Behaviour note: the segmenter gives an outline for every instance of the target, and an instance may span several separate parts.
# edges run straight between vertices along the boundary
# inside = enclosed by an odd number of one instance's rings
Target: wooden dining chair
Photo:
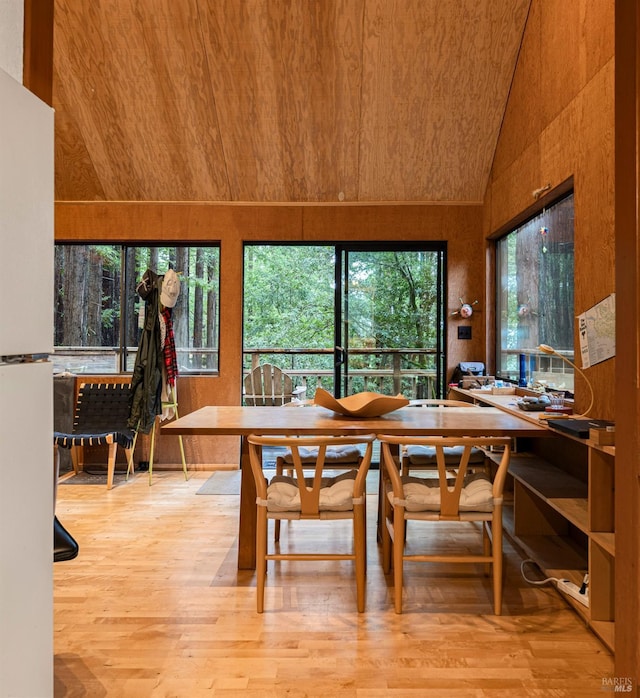
[[[250,461],[257,492],[256,565],[257,579],[257,612],[262,613],[264,609],[264,595],[268,560],[353,560],[355,565],[357,610],[363,613],[365,604],[366,542],[366,478],[371,462],[374,434],[349,437],[342,436],[294,437],[264,436],[252,435],[248,437]],[[317,521],[350,519],[353,523],[351,552],[292,551],[268,550],[268,519]],[[265,477],[262,465],[262,447],[283,447],[290,448],[294,477],[276,475],[269,482]],[[327,450],[364,444],[364,453],[358,468],[329,477],[325,473],[333,468],[327,457]],[[303,462],[302,449],[317,448],[317,455],[310,476],[305,471],[310,465]]]
[[[290,402],[305,399],[306,387],[293,387],[293,382],[291,376],[284,372],[278,367],[269,363],[265,363],[254,367],[244,379],[244,401],[247,406],[281,406]]]
[[[402,475],[417,471],[435,471],[437,467],[435,448],[422,445],[411,445],[402,449],[400,462]],[[430,408],[447,407],[458,407],[480,409],[473,403],[461,400],[445,399],[419,399],[411,401],[409,407]],[[488,471],[488,466],[485,451],[477,448],[472,450],[469,463],[477,469]],[[452,466],[459,461],[459,449],[447,448],[444,452],[447,465]]]
[[[403,591],[403,566],[405,562],[434,562],[483,563],[492,567],[494,612],[500,616],[502,604],[502,523],[503,491],[510,458],[511,439],[504,437],[412,437],[378,435],[381,445],[381,457],[384,479],[383,494],[382,558],[385,575],[393,565],[394,581],[394,603],[396,613],[402,613]],[[472,554],[467,551],[467,546],[458,554],[449,552],[445,554],[416,552],[409,555],[406,551],[406,523],[410,520],[433,522],[480,522],[482,529],[482,553]],[[419,445],[435,448],[438,478],[423,478],[401,475],[394,452],[398,448]],[[485,473],[470,473],[470,459],[473,448],[487,449],[491,447],[502,449],[493,480]],[[459,456],[452,475],[445,451],[454,447]]]
[[[358,445],[354,444],[343,445],[337,446],[331,446],[326,449],[325,458],[325,466],[333,472],[356,470],[360,467],[362,460],[362,454]],[[289,447],[284,452],[276,457],[275,464],[275,472],[277,476],[285,475],[294,476],[294,467],[293,452]],[[318,456],[319,447],[300,447],[299,455],[304,468],[313,470]],[[281,525],[280,519],[275,519],[274,524],[274,540],[279,542]]]

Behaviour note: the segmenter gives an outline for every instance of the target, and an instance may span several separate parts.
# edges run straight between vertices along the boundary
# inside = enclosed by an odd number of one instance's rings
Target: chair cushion
[[[415,512],[422,511],[440,511],[440,490],[438,478],[421,478],[404,475],[402,479],[405,505],[406,510]],[[487,475],[483,473],[475,473],[465,477],[463,487],[460,494],[459,511],[464,512],[493,512],[493,486]],[[393,504],[393,492],[389,492],[389,499]],[[448,483],[451,488],[454,484],[452,478]]]
[[[132,448],[134,437],[134,432],[127,430],[122,431],[84,434],[70,434],[58,432],[54,432],[54,444],[60,447],[67,448],[71,448],[75,446],[92,446],[108,444],[115,442],[124,448]]]
[[[349,511],[353,509],[353,498],[354,482],[357,475],[356,471],[349,471],[334,477],[322,478],[319,496],[319,511]],[[299,490],[294,478],[286,476],[275,476],[271,481],[267,489],[267,509],[274,512],[291,511],[301,511]],[[313,478],[305,478],[306,485],[311,487]]]
[[[357,463],[362,455],[356,445],[345,445],[344,446],[332,447],[327,448],[325,456],[325,463]],[[303,463],[315,463],[318,455],[318,447],[300,447],[299,450],[301,459]],[[283,457],[284,462],[288,464],[293,464],[292,452],[288,448]]]
[[[418,465],[430,465],[437,466],[436,451],[436,447],[415,445],[407,447],[407,455],[411,464]],[[445,465],[458,465],[464,449],[463,446],[444,447]],[[473,447],[470,452],[469,464],[483,464],[485,459],[485,454],[482,449]]]

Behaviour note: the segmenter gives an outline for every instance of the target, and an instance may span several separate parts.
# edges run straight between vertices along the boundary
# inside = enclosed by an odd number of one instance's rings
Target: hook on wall
[[[473,314],[473,306],[479,303],[477,299],[470,303],[464,302],[462,298],[459,298],[460,303],[460,307],[456,310],[450,313],[451,317],[458,315],[460,315],[461,318],[466,319],[470,318]]]

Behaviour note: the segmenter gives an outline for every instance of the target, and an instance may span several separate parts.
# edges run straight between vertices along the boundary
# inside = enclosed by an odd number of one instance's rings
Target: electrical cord
[[[531,559],[524,559],[521,564],[521,573],[524,580],[528,583],[534,585],[544,585],[550,583],[555,583],[557,589],[562,592],[570,596],[584,605],[588,607],[589,603],[588,598],[589,573],[585,574],[581,586],[579,587],[571,582],[567,579],[559,579],[555,577],[551,577],[541,580],[533,580],[528,578],[525,573],[525,565],[529,563],[533,564],[540,569],[536,562]]]
[[[521,573],[524,580],[528,583],[534,585],[544,585],[553,582],[557,585],[560,580],[554,577],[549,577],[545,579],[541,580],[534,580],[527,578],[524,569],[526,564],[530,563],[534,565],[540,569],[536,562],[531,559],[524,559],[521,564]]]

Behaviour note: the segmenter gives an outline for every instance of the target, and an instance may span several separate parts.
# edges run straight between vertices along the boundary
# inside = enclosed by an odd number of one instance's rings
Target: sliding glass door
[[[442,394],[445,361],[444,350],[445,247],[441,245],[385,243],[373,245],[246,245],[244,263],[243,369],[245,373],[258,363],[272,362],[291,375],[295,385],[307,386],[307,398],[312,398],[317,387],[321,386],[339,397],[363,391],[372,391],[393,394],[401,392],[408,397],[430,397]]]
[[[441,394],[445,362],[444,357],[444,247],[412,247],[395,244],[375,245],[338,245],[336,258],[335,393],[342,396],[364,391],[373,391],[421,398],[434,397]]]

